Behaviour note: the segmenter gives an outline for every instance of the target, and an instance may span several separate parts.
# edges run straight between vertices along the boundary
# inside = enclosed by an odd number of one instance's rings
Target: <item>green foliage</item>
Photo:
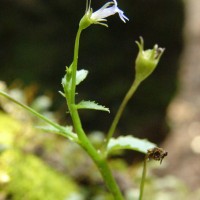
[[[76,191],[76,187],[74,183],[66,176],[60,174],[48,166],[34,155],[28,155],[16,150],[5,152],[2,159],[6,161],[9,157],[9,164],[8,171],[10,176],[10,180],[5,189],[8,195],[11,196],[13,200],[41,200],[45,199],[52,200],[63,200],[68,198],[71,193]]]
[[[71,89],[72,83],[72,70],[71,72],[72,68],[71,70],[72,65],[68,68],[67,66],[66,73],[66,74],[62,80],[62,85],[65,90],[69,94]],[[76,85],[79,85],[87,76],[88,75],[88,71],[87,70],[81,69],[82,70],[78,70],[76,74]]]
[[[88,71],[83,69],[79,70],[77,70],[76,77],[76,85],[78,85],[87,77],[88,73]]]
[[[76,105],[77,109],[91,109],[103,111],[110,112],[109,109],[104,106],[98,104],[92,101],[82,101]]]
[[[45,125],[47,126],[37,126],[36,128],[46,132],[57,133],[55,134],[60,134],[60,131],[57,129],[51,126]],[[72,129],[74,128],[71,126],[64,126],[66,127],[62,127],[67,131],[65,132],[71,132],[69,133],[74,134]]]
[[[62,200],[67,199],[72,193],[77,192],[77,187],[75,183],[66,175],[60,173],[48,165],[43,161],[31,153],[30,144],[27,152],[27,144],[28,140],[32,141],[32,145],[37,145],[41,137],[32,137],[32,134],[34,134],[32,127],[32,123],[26,123],[26,125],[7,115],[0,112],[0,146],[3,147],[0,156],[0,185],[3,190],[0,190],[0,194],[7,196],[12,197],[12,200],[41,200],[45,199],[52,200]],[[47,141],[46,145],[50,146]]]
[[[8,148],[13,145],[14,141],[14,136],[17,132],[21,130],[21,125],[13,118],[8,115],[7,115],[2,112],[0,112],[0,140],[0,144],[8,147]]]
[[[130,135],[126,136],[121,136],[117,138],[111,138],[108,144],[107,149],[107,153],[110,154],[111,154],[116,151],[126,149],[133,150],[146,154],[148,149],[150,149],[156,146],[154,143],[152,143],[145,139],[142,139],[136,138]]]

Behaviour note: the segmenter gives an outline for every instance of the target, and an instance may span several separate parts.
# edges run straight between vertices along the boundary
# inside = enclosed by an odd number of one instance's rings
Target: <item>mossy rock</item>
[[[78,192],[78,186],[67,176],[60,173],[51,167],[46,164],[43,160],[39,158],[31,152],[26,152],[26,151],[23,145],[26,140],[26,134],[22,134],[24,126],[30,126],[31,131],[32,129],[31,125],[23,124],[19,121],[8,115],[4,113],[0,112],[0,195],[6,196],[6,199],[19,200],[68,200],[70,195]],[[30,137],[28,141],[30,142]]]
[[[51,168],[38,158],[35,156],[30,154],[26,154],[16,150],[8,150],[2,154],[1,158],[1,162],[5,161],[4,162],[4,167],[8,174],[10,179],[4,188],[8,196],[11,196],[11,200],[44,200],[42,199],[49,200],[63,200],[67,199],[72,193],[77,192],[77,187],[73,181],[68,177],[61,174],[57,172]]]

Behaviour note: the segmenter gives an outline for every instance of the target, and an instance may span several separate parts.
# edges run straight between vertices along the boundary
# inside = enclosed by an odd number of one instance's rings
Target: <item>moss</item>
[[[8,146],[12,145],[14,141],[14,137],[15,133],[17,133],[21,128],[21,124],[17,122],[18,121],[14,119],[8,115],[7,115],[2,112],[0,112],[0,144],[5,145],[3,146]]]
[[[42,199],[49,200],[62,200],[66,199],[71,193],[77,191],[76,185],[67,177],[60,174],[48,166],[38,158],[36,156],[29,154],[25,154],[19,151],[15,150],[11,150],[4,152],[0,161],[4,160],[4,167],[5,163],[9,166],[5,168],[8,172],[10,179],[5,188],[7,194],[12,197],[12,200],[44,200]]]
[[[29,143],[25,145],[32,145],[38,141],[37,134],[34,138],[26,135],[31,133],[35,131],[29,131],[28,133],[24,133],[23,131],[27,127],[32,130],[32,124],[27,123],[23,124],[19,121],[1,112],[0,113],[0,146],[2,150],[0,152],[0,195],[6,196],[8,199],[17,200],[61,200],[68,199],[69,195],[73,193],[78,191],[78,187],[68,176],[61,174],[51,167],[47,165],[44,161],[36,156],[30,151],[26,151],[26,146],[23,146],[24,142]]]

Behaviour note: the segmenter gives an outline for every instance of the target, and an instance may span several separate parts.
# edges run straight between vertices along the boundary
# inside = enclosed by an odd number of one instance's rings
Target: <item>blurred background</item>
[[[95,101],[110,108],[111,114],[91,111],[81,113],[84,128],[91,136],[91,140],[97,143],[103,138],[103,134],[107,131],[124,96],[132,83],[134,76],[134,61],[137,55],[138,49],[135,43],[142,36],[145,42],[145,49],[152,48],[155,43],[166,50],[155,72],[141,85],[133,99],[129,103],[118,125],[116,135],[126,135],[130,134],[142,138],[147,138],[151,141],[165,147],[169,154],[165,165],[159,169],[153,165],[148,183],[147,196],[152,195],[152,199],[199,199],[199,148],[200,144],[199,121],[199,74],[198,67],[200,39],[200,26],[199,22],[200,4],[194,0],[187,1],[177,0],[142,0],[126,1],[118,0],[119,6],[130,20],[125,25],[116,15],[107,19],[109,28],[97,25],[92,26],[83,32],[80,45],[79,68],[89,69],[89,75],[85,82],[78,87],[78,101],[82,99]],[[68,0],[49,1],[41,0],[0,0],[0,74],[1,88],[15,95],[27,104],[63,124],[70,124],[70,120],[66,114],[67,108],[64,100],[58,91],[62,90],[61,80],[65,72],[65,66],[69,66],[72,62],[74,41],[79,21],[85,10],[85,1],[77,0],[72,1]],[[2,98],[1,103],[0,134],[0,160],[0,199],[13,199],[40,200],[50,191],[61,195],[56,197],[50,194],[47,200],[56,199],[111,199],[108,193],[102,193],[103,184],[89,158],[76,146],[48,133],[38,134],[39,130],[32,127],[39,122],[34,118],[11,103]],[[116,177],[128,200],[136,194],[141,174],[141,155],[126,152],[124,154],[111,161]],[[106,1],[100,1],[92,0],[92,9],[98,10]],[[33,171],[38,171],[40,168],[39,180],[35,178]],[[69,185],[69,190],[61,189],[64,184]],[[17,166],[15,170],[11,167],[14,162]],[[27,182],[34,182],[31,187]],[[45,179],[49,179],[48,186]],[[19,179],[24,180],[19,184]],[[73,158],[67,157],[73,154]],[[64,180],[62,174],[66,175]]]

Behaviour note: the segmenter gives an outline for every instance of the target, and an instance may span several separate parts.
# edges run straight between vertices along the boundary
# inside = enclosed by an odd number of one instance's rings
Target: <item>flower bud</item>
[[[157,46],[159,45],[154,45],[153,49],[144,50],[144,42],[142,37],[140,37],[140,42],[136,41],[136,45],[137,44],[139,48],[139,52],[137,57],[136,60],[136,72],[135,79],[140,82],[144,80],[153,72],[157,65],[164,51],[164,48],[161,48]]]

